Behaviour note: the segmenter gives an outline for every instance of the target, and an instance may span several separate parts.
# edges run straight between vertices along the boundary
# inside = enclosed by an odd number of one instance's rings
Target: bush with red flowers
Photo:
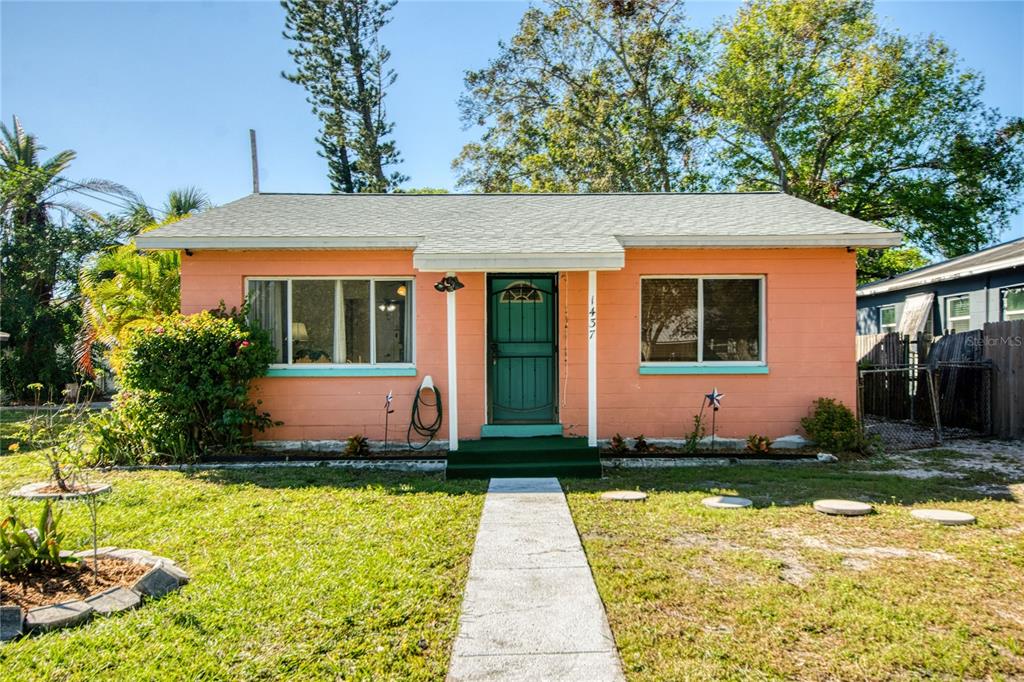
[[[115,399],[112,414],[102,414],[96,418],[96,459],[102,464],[165,461],[194,461],[209,453],[233,451],[250,442],[253,431],[261,431],[275,422],[250,399],[250,383],[265,374],[275,354],[265,331],[250,325],[242,311],[223,309],[162,317],[156,323],[130,332],[115,354],[114,362],[123,390]]]

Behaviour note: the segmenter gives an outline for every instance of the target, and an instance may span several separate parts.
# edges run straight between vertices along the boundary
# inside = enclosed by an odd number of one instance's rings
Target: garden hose
[[[407,434],[407,443],[412,450],[422,450],[430,444],[442,426],[443,412],[441,394],[428,375],[419,387],[413,400],[411,418]],[[420,413],[420,404],[435,408],[436,415],[433,421],[428,425],[423,423]],[[421,398],[423,391],[428,389],[432,390],[434,395],[434,403],[423,402]],[[413,430],[421,437],[426,437],[426,441],[418,445],[413,444],[412,439]]]

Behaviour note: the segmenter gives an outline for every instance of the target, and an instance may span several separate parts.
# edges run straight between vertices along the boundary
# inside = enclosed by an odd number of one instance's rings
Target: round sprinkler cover
[[[702,504],[707,507],[715,509],[738,509],[752,507],[752,501],[746,498],[733,496],[712,496],[703,499]]]
[[[601,498],[605,500],[614,501],[643,501],[647,499],[647,494],[639,491],[625,490],[618,490],[616,491],[609,491],[602,494]]]
[[[972,515],[967,513],[952,510],[934,509],[916,509],[911,511],[911,516],[917,519],[937,523],[943,525],[966,525],[976,523],[976,518]]]
[[[822,514],[845,516],[855,516],[866,515],[873,512],[873,506],[862,502],[848,500],[828,499],[814,501],[813,505],[814,509]]]

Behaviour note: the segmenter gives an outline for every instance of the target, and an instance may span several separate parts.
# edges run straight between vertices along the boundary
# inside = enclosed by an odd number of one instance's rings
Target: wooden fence
[[[996,436],[1002,438],[1024,438],[1024,319],[1014,321],[986,323],[983,331],[982,346],[984,359],[991,361],[994,367],[992,396],[993,404],[993,428]]]
[[[896,332],[857,336],[857,365],[862,369],[924,365],[939,369],[937,392],[942,398],[940,406],[944,424],[966,427],[975,423],[981,404],[991,398],[991,431],[998,438],[1024,438],[1024,320],[986,323],[984,329],[946,335],[933,339],[920,334],[913,340]],[[916,372],[869,373],[861,378],[863,407],[872,412],[896,419],[926,419],[924,384]],[[991,364],[991,387],[985,374],[974,371],[970,364]],[[913,397],[909,404],[902,398],[908,394]]]

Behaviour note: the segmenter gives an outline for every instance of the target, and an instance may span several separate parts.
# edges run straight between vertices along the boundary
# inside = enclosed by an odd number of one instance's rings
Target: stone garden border
[[[147,550],[110,547],[98,548],[97,556],[122,560],[146,565],[151,568],[129,588],[117,586],[92,595],[85,599],[38,607],[25,611],[16,605],[0,607],[0,642],[13,639],[30,632],[44,632],[77,625],[87,621],[95,615],[104,616],[136,608],[142,604],[143,600],[159,598],[178,589],[189,582],[190,576],[171,559],[155,555]],[[91,558],[94,554],[92,549],[75,552],[73,556],[84,559]]]

